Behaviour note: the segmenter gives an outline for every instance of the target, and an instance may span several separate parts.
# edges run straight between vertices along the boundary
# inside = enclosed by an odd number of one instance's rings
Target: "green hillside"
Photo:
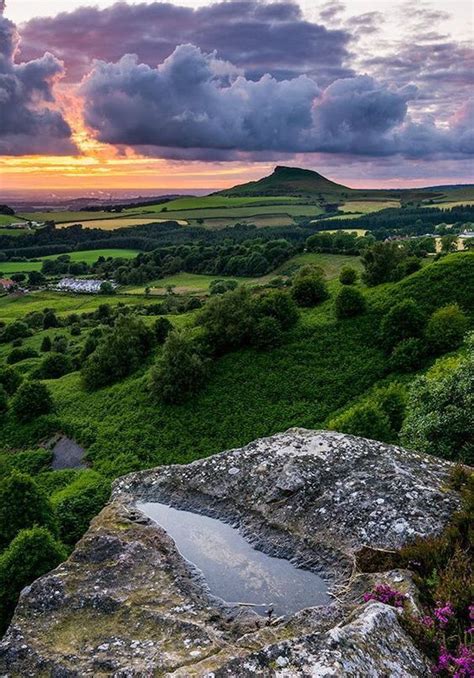
[[[472,291],[466,290],[466,281],[474,279],[474,253],[452,255],[439,262],[429,264],[420,271],[401,281],[364,291],[370,306],[368,314],[340,321],[334,317],[334,297],[342,285],[336,280],[330,282],[331,299],[312,309],[302,310],[300,321],[286,336],[282,345],[266,352],[248,348],[229,353],[214,363],[209,381],[203,390],[183,405],[167,405],[151,400],[147,390],[149,360],[137,372],[123,381],[94,392],[85,392],[77,371],[48,383],[56,403],[56,411],[52,420],[44,419],[41,425],[20,426],[8,414],[0,431],[0,446],[34,445],[39,432],[43,438],[49,427],[65,431],[88,448],[89,459],[97,470],[112,476],[134,469],[174,462],[186,462],[293,426],[322,427],[332,415],[363,395],[376,384],[388,377],[386,356],[378,342],[376,328],[382,311],[407,298],[418,300],[428,313],[446,303],[458,302],[468,314],[473,312]],[[180,325],[193,322],[193,314],[178,317]]]
[[[255,195],[267,196],[316,196],[328,194],[349,195],[352,189],[332,181],[314,171],[300,168],[276,166],[272,174],[259,180],[247,183],[221,191],[217,195],[233,197],[239,196],[243,197]]]

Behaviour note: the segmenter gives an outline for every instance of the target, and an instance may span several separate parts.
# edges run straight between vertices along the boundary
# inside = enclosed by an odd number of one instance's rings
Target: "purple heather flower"
[[[428,628],[432,628],[434,625],[434,621],[431,616],[425,615],[427,616],[423,616],[421,620],[422,624]]]
[[[440,603],[438,603],[438,607],[434,609],[434,615],[436,619],[442,626],[446,625],[449,621],[450,617],[454,614],[454,610],[450,602],[443,605]]]
[[[457,657],[453,657],[453,663],[456,669],[454,674],[454,678],[468,677],[471,678],[474,676],[474,655],[473,650],[465,646],[460,646]]]
[[[363,598],[366,603],[370,600],[375,600],[398,608],[403,607],[403,603],[406,598],[406,596],[400,592],[391,588],[388,584],[379,584],[372,592],[364,594]]]

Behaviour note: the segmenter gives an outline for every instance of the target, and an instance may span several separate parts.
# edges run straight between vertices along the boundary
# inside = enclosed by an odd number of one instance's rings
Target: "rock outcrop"
[[[414,537],[440,532],[460,502],[457,495],[446,487],[451,464],[388,445],[336,433],[296,429],[184,466],[173,465],[127,476],[116,481],[111,501],[93,522],[67,562],[24,589],[9,631],[0,645],[0,676],[203,676],[395,676],[422,676],[430,674],[429,665],[399,624],[397,610],[377,602],[363,603],[362,595],[376,583],[388,582],[406,594],[416,607],[416,590],[407,571],[364,574],[356,572],[356,554],[364,549],[396,549]],[[145,500],[165,502],[237,524],[247,539],[269,554],[282,556],[319,573],[329,583],[334,604],[304,610],[286,619],[267,620],[246,609],[230,606],[212,597],[191,565],[182,558],[168,534],[137,509],[136,502]]]

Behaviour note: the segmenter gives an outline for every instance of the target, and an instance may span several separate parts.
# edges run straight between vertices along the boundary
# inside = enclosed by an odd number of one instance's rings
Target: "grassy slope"
[[[91,394],[84,392],[77,373],[49,382],[57,403],[60,423],[56,424],[88,447],[90,459],[98,469],[114,475],[136,468],[171,462],[185,462],[294,426],[321,427],[330,415],[365,392],[386,375],[386,359],[376,342],[376,322],[373,314],[340,322],[334,320],[332,299],[319,307],[303,312],[301,322],[289,335],[284,346],[267,353],[246,349],[227,355],[215,364],[208,386],[193,400],[182,406],[164,406],[149,399],[146,386],[146,364],[141,372],[114,386]],[[452,256],[432,264],[401,282],[370,290],[367,295],[377,309],[389,308],[395,300],[409,296],[418,299],[427,310],[456,299],[473,310],[473,291],[464,289],[473,278],[474,254]],[[8,419],[0,434],[0,444],[26,444],[31,433]],[[329,284],[333,294],[340,286],[336,279]]]
[[[57,314],[62,315],[75,312],[87,312],[96,310],[99,305],[106,303],[115,305],[121,302],[131,305],[150,303],[145,297],[139,296],[135,297],[118,294],[112,296],[69,294],[48,291],[31,293],[18,297],[12,295],[0,297],[0,320],[10,322],[22,317],[28,313],[36,311],[41,311],[46,307],[54,309]]]
[[[178,273],[149,283],[145,285],[122,288],[122,291],[137,294],[143,294],[146,287],[150,287],[153,293],[163,294],[169,285],[175,286],[175,293],[208,293],[211,282],[218,279],[228,279],[237,280],[240,284],[257,285],[266,284],[273,277],[292,273],[301,266],[310,264],[322,267],[328,280],[337,277],[343,266],[352,266],[358,270],[362,269],[359,257],[314,253],[307,253],[293,257],[269,274],[261,277],[248,277],[205,275],[188,273]]]

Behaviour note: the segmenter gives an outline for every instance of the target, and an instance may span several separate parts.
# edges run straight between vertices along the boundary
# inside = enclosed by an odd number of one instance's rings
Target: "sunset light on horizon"
[[[232,3],[204,5],[195,2],[166,5],[154,2],[131,5],[101,2],[96,8],[58,1],[43,5],[11,2],[4,12],[8,73],[15,77],[35,70],[38,82],[27,83],[28,101],[10,103],[5,135],[0,130],[0,188],[5,190],[132,189],[220,189],[264,176],[277,164],[311,168],[351,187],[414,187],[426,185],[468,183],[472,178],[472,107],[463,94],[462,85],[469,81],[469,3],[461,2],[455,20],[439,2],[423,3],[416,12],[406,2],[385,8],[389,16],[405,12],[404,34],[396,40],[385,16],[371,10],[368,0],[356,0],[351,6],[352,14],[340,3],[267,3],[253,0],[246,5],[247,18],[232,15]],[[135,83],[133,93],[127,90],[131,77],[154,81],[155,94]],[[285,33],[305,35],[305,44],[274,41]],[[358,105],[372,117],[370,124],[359,128],[361,119],[358,112],[347,112]],[[263,42],[258,50],[247,36],[249,21]],[[426,35],[420,34],[420,21],[429,20],[434,31]],[[186,91],[179,88],[186,68],[190,78]],[[239,40],[250,44],[239,53],[232,43]],[[188,122],[185,133],[180,129],[179,110]],[[195,85],[197,73],[207,71],[201,85]],[[264,101],[273,102],[271,115],[264,110]],[[437,93],[431,91],[434,76],[439,79]],[[31,125],[31,137],[21,127]],[[416,35],[418,47],[409,45]],[[453,35],[442,35],[447,26]],[[19,21],[16,29],[9,16]]]

